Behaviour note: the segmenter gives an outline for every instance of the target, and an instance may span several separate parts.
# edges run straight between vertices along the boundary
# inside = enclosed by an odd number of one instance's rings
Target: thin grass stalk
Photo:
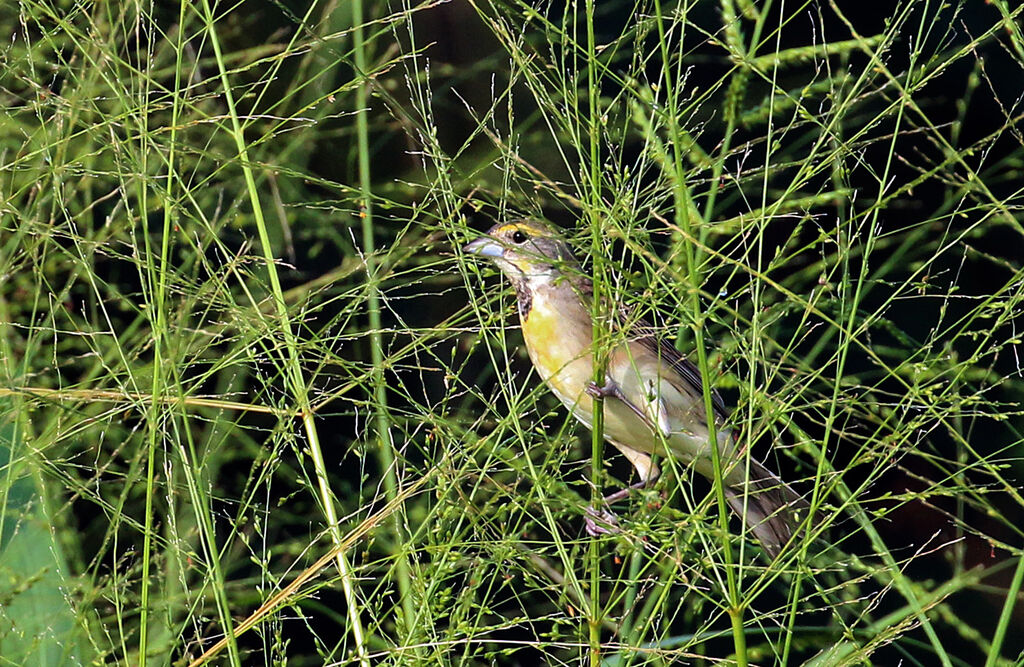
[[[843,307],[848,311],[843,332],[851,332],[848,339],[841,338],[838,344],[836,364],[836,378],[825,421],[826,427],[821,445],[821,451],[815,475],[815,483],[811,501],[812,512],[820,501],[830,437],[834,432],[842,384],[838,379],[843,378],[856,322],[856,317],[868,277],[870,264],[868,260],[875,240],[886,187],[889,182],[889,174],[892,169],[898,132],[892,132],[889,142],[890,146],[884,167],[878,180],[879,185],[875,203],[868,218],[866,238],[861,241],[863,249],[860,273],[851,285],[848,273],[848,264],[844,263]],[[918,598],[912,587],[907,585],[901,572],[894,577],[898,588],[916,612],[924,630],[944,667],[951,667],[949,655],[920,605]],[[907,105],[899,104],[895,120],[896,128],[902,127],[904,111]],[[890,553],[884,547],[882,555],[890,567],[896,566]]]
[[[138,116],[140,148],[138,157],[140,177],[137,182],[138,214],[145,246],[146,266],[152,283],[142,282],[144,293],[149,286],[150,317],[153,336],[153,368],[150,399],[146,414],[147,456],[146,471],[146,495],[143,534],[139,645],[139,666],[145,667],[148,658],[150,597],[151,592],[150,571],[153,554],[153,543],[154,507],[157,445],[162,439],[162,398],[165,392],[164,371],[164,355],[166,347],[166,326],[164,311],[168,268],[166,263],[170,233],[170,218],[165,215],[159,267],[152,266],[153,251],[146,221],[148,206],[148,187],[144,177],[148,172],[148,116],[144,101],[149,98],[143,90],[139,97],[143,105]]]
[[[630,556],[628,573],[629,581],[623,600],[623,614],[620,622],[619,635],[622,642],[631,646],[636,646],[638,642],[635,633],[635,607],[640,593],[638,579],[645,558],[640,550],[635,550]],[[634,654],[631,650],[628,655],[632,656]],[[630,656],[629,661],[633,660]]]
[[[807,568],[797,566],[787,593],[788,601],[785,607],[784,627],[786,631],[782,633],[782,646],[780,664],[789,664],[803,586]],[[762,322],[763,298],[765,284],[756,279],[751,286],[751,313],[749,342],[753,349],[764,350],[760,343],[765,335]],[[770,184],[770,170],[765,168],[761,188],[762,198],[760,204],[761,214],[758,218],[755,242],[757,246],[757,271],[763,274],[766,270],[761,261],[765,256],[764,242],[767,223],[770,218],[767,201]],[[771,109],[776,107],[777,78],[781,59],[777,57],[781,49],[781,31],[776,33],[774,53],[764,57],[765,68],[770,66],[771,88],[768,105]],[[765,147],[766,154],[765,165],[770,164],[776,126],[774,114],[768,114]],[[745,433],[753,433],[755,427],[754,410],[747,410],[746,415]],[[749,396],[756,396],[755,378],[759,376],[767,379],[767,375],[751,372],[748,387]],[[767,4],[759,19],[757,32],[760,33],[761,22],[769,9]]]
[[[387,402],[381,318],[380,294],[374,228],[368,121],[369,81],[366,77],[366,45],[364,33],[364,8],[362,0],[352,0],[355,75],[363,79],[356,89],[356,126],[363,248],[367,281],[367,307],[369,319],[371,360],[373,367],[370,383],[375,409],[376,449],[384,477],[384,490],[389,502],[398,494],[397,458],[390,435],[390,424]],[[396,571],[404,623],[405,645],[418,646],[415,602],[413,598],[411,569],[405,550],[407,539],[402,511],[395,511],[391,519],[396,548]]]
[[[743,98],[749,76],[749,69],[740,63],[733,72],[725,97],[723,115],[726,125],[723,132],[721,146],[718,152],[720,157],[711,164],[712,171],[703,212],[703,220],[713,219],[715,205],[724,168],[725,157],[729,155],[733,137],[739,117],[738,109]],[[732,52],[731,56],[741,63],[747,57],[747,50],[744,45],[738,17],[732,0],[721,0],[720,4],[725,42]],[[670,126],[675,124],[675,119],[669,119]],[[656,1],[659,6],[659,24],[660,22],[660,2]],[[762,11],[761,16],[765,15],[766,11]]]
[[[1006,592],[1006,596],[986,659],[985,667],[994,667],[1000,660],[1000,654],[1008,629],[1013,617],[1013,613],[1024,582],[1024,555],[1019,555],[1017,561],[1017,565],[1010,585]]]
[[[295,604],[303,597],[313,593],[304,593],[299,590],[308,582],[314,579],[331,560],[336,560],[337,554],[345,552],[351,549],[374,528],[379,525],[400,508],[403,503],[418,493],[433,477],[433,472],[428,473],[403,489],[380,510],[360,522],[345,535],[341,541],[316,561],[301,572],[290,582],[263,602],[259,608],[238,624],[237,631],[240,635],[257,626],[271,614],[290,604]],[[200,656],[189,663],[189,667],[201,667],[218,654],[228,642],[225,638],[213,645]]]
[[[588,115],[587,140],[588,157],[585,162],[585,181],[588,185],[593,279],[591,312],[593,351],[593,382],[600,387],[605,384],[608,346],[604,334],[603,273],[601,266],[605,240],[602,233],[601,201],[599,80],[597,69],[597,51],[594,27],[594,0],[586,0],[585,4]],[[601,660],[601,542],[591,538],[588,547],[587,560],[590,578],[588,618],[589,630],[589,656],[591,667],[598,667]],[[591,507],[600,508],[603,502],[601,481],[603,470],[604,442],[604,399],[595,396],[592,407],[591,458]]]
[[[695,350],[701,377],[705,412],[714,474],[713,487],[718,510],[719,528],[721,533],[726,582],[726,611],[730,619],[737,664],[744,667],[747,663],[746,639],[743,624],[744,603],[739,590],[739,578],[728,530],[729,510],[726,501],[721,457],[719,452],[711,388],[709,382],[709,370],[703,335],[705,315],[701,307],[700,296],[703,279],[699,267],[702,260],[700,249],[684,239],[682,249],[691,290],[690,303]],[[655,18],[665,71],[663,82],[666,95],[668,130],[671,137],[672,153],[674,221],[687,239],[695,238],[689,206],[689,198],[684,180],[685,172],[682,140],[675,111],[678,103],[671,66],[672,62],[661,4],[660,0],[655,0]]]
[[[312,408],[299,355],[299,346],[291,327],[285,299],[276,267],[276,260],[260,202],[255,180],[224,59],[222,53],[209,0],[203,0],[204,17],[214,54],[231,123],[231,134],[235,143],[262,249],[278,324],[285,346],[285,376],[301,417],[308,441],[309,453],[314,465],[320,497],[329,533],[336,548],[342,543],[342,534],[333,495],[330,488]],[[348,613],[358,656],[363,664],[369,667],[351,568],[344,551],[339,548],[335,558],[348,607]]]
[[[201,478],[201,470],[193,470],[192,465],[199,465],[200,459],[196,450],[192,430],[188,428],[189,416],[183,402],[179,403],[184,435],[187,441],[188,454],[183,446],[179,458],[181,472],[185,477],[197,524],[200,528],[200,538],[214,581],[212,588],[220,624],[227,640],[230,664],[238,667],[242,664],[234,633],[233,620],[225,587],[225,583],[209,500],[197,478]],[[159,275],[160,283],[157,292],[158,304],[156,308],[159,319],[163,324],[167,277],[172,271],[169,262],[170,242],[173,230],[177,227],[177,217],[175,192],[178,187],[177,174],[177,135],[182,103],[182,74],[185,49],[185,29],[186,5],[182,2],[179,12],[177,39],[175,46],[175,71],[167,154],[167,178],[164,198],[162,240]],[[181,402],[186,396],[178,382],[178,397]],[[162,337],[157,338],[158,344]]]

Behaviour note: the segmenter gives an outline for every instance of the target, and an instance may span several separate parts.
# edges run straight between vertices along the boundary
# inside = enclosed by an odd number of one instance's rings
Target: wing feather
[[[703,395],[703,387],[701,375],[697,366],[687,359],[667,340],[658,334],[657,329],[644,319],[635,315],[632,308],[624,306],[620,310],[618,324],[626,330],[627,339],[634,341],[661,359],[680,376],[690,390],[698,396]],[[712,405],[717,418],[724,420],[728,417],[728,411],[722,398],[716,390],[711,390]]]

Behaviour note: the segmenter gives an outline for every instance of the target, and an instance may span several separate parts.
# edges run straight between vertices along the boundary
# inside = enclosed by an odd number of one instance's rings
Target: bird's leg
[[[629,403],[624,394],[620,386],[613,380],[606,377],[606,383],[602,386],[594,382],[589,382],[585,389],[586,393],[594,398],[598,398],[602,399],[611,397],[616,398],[625,403]],[[642,418],[646,418],[641,415]]]
[[[641,476],[641,480],[603,498],[602,505],[607,506],[626,498],[635,490],[648,487],[658,478],[659,473],[656,467],[651,467],[650,457],[648,455],[614,443],[637,469]],[[650,424],[650,418],[626,397],[620,386],[612,378],[607,378],[605,385],[601,386],[593,382],[589,383],[585,390],[587,394],[595,398],[616,398],[630,409],[645,423]],[[611,533],[619,531],[617,518],[610,510],[588,507],[585,519],[587,533],[592,536]]]
[[[595,398],[605,398],[610,397],[623,398],[623,393],[620,387],[611,379],[606,377],[606,383],[602,386],[594,382],[589,382],[585,389],[586,393]]]
[[[653,484],[656,478],[652,479],[644,479],[637,482],[608,495],[603,498],[603,504],[610,505],[628,497],[634,490],[643,489]]]
[[[585,519],[585,527],[587,532],[591,537],[618,532],[620,530],[616,515],[608,509],[596,509],[592,506],[587,507]],[[607,506],[626,498],[635,490],[646,488],[653,484],[659,475],[655,474],[608,495],[602,499],[602,505]]]
[[[616,515],[608,510],[598,510],[591,506],[587,506],[585,516],[585,528],[588,535],[592,537],[596,537],[605,534],[612,534],[620,532],[620,529]]]

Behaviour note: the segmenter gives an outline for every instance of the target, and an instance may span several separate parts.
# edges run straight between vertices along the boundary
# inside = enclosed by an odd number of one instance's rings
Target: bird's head
[[[559,276],[579,274],[579,266],[568,243],[555,231],[542,223],[534,221],[517,221],[496,224],[482,237],[464,246],[464,251],[491,259],[512,281],[549,281]]]

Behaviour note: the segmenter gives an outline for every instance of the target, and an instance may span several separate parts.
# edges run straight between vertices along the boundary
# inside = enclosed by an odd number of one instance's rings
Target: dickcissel
[[[496,224],[482,237],[466,245],[463,251],[491,259],[512,283],[518,298],[518,310],[527,351],[542,380],[579,421],[591,428],[594,397],[603,397],[603,436],[628,458],[640,476],[639,486],[651,483],[659,474],[650,455],[671,456],[709,479],[715,478],[701,377],[697,368],[643,321],[618,313],[618,331],[609,344],[605,385],[593,384],[592,286],[565,239],[546,225],[530,220]],[[712,395],[723,486],[727,502],[773,559],[808,515],[808,502],[763,465],[745,455],[725,421],[728,413],[717,391]],[[623,498],[628,489],[605,498],[609,501]]]

